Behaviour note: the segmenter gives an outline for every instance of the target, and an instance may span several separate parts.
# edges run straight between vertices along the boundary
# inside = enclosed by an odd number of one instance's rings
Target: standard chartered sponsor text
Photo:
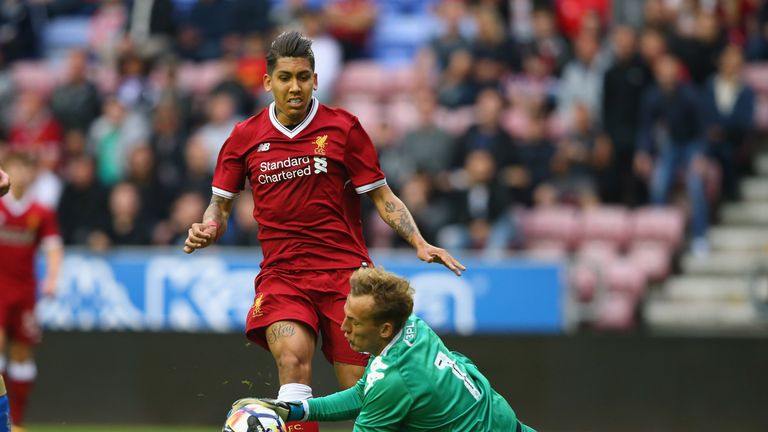
[[[310,157],[290,157],[285,159],[277,161],[265,161],[260,163],[260,171],[263,173],[258,176],[258,183],[263,184],[274,183],[308,175],[311,175]],[[273,171],[279,169],[290,168],[292,167],[301,167],[294,170],[281,171],[273,174],[268,174],[265,172]]]

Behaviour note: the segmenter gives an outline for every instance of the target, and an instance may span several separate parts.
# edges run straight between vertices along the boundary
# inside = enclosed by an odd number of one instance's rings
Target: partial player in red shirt
[[[250,182],[255,207],[253,214],[259,226],[259,239],[265,256],[255,283],[255,300],[247,318],[247,337],[271,351],[277,364],[281,386],[278,398],[286,401],[311,398],[311,363],[318,336],[322,335],[322,351],[334,368],[341,388],[350,388],[362,375],[368,357],[352,350],[340,329],[344,316],[343,308],[349,289],[349,277],[355,269],[372,265],[363,237],[360,216],[360,194],[367,194],[373,201],[381,217],[416,249],[417,256],[423,261],[441,263],[459,276],[465,268],[447,252],[426,242],[419,232],[410,212],[386,184],[373,144],[355,116],[345,111],[320,104],[312,95],[318,84],[310,40],[297,32],[286,32],[276,38],[267,55],[268,72],[264,77],[264,88],[273,94],[274,102],[260,113],[237,125],[220,151],[213,181],[213,196],[201,223],[192,224],[183,250],[188,253],[211,244],[225,232],[234,197]],[[302,425],[302,431],[318,430],[316,425]]]
[[[0,432],[10,432],[10,418],[8,401],[5,384],[2,375],[0,375]],[[0,168],[0,197],[4,196],[10,189],[10,179],[6,172]]]
[[[0,274],[0,354],[0,366],[4,372],[11,401],[11,417],[15,425],[23,424],[26,405],[37,371],[33,356],[33,346],[40,342],[41,331],[35,316],[35,307],[37,295],[37,283],[35,269],[35,256],[39,247],[44,251],[46,262],[46,276],[42,284],[42,295],[50,296],[54,295],[63,253],[62,244],[55,215],[52,211],[36,203],[26,192],[35,179],[36,166],[30,157],[22,153],[9,153],[4,161],[8,176],[14,179],[9,193],[0,199]],[[8,367],[5,369],[5,355],[6,341],[10,342]]]

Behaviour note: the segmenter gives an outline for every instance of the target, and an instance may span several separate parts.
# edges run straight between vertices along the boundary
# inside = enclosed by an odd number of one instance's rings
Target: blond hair
[[[413,299],[414,291],[408,280],[379,268],[360,268],[353,273],[350,280],[351,290],[349,296],[360,296],[371,295],[374,300],[373,318],[377,323],[392,322],[395,331],[399,331],[413,312]]]

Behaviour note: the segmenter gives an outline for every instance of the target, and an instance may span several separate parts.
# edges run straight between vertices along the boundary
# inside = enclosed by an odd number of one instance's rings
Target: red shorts
[[[363,366],[367,365],[369,356],[353,351],[346,340],[340,327],[345,316],[343,308],[350,290],[349,279],[354,270],[316,270],[296,271],[268,268],[260,272],[255,281],[255,298],[246,321],[246,334],[249,339],[269,350],[265,334],[266,328],[273,323],[284,320],[298,321],[306,324],[322,337],[322,351],[328,361]]]
[[[0,297],[0,328],[4,329],[8,339],[32,345],[38,344],[41,340],[42,332],[35,313],[36,298],[35,294],[32,290],[31,292],[5,297]]]

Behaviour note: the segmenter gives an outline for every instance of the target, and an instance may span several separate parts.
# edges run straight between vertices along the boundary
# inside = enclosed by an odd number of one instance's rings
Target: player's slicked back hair
[[[314,54],[312,50],[312,40],[308,38],[299,32],[295,31],[287,31],[280,34],[272,43],[266,57],[268,74],[272,74],[279,58],[285,57],[304,58],[308,60],[313,71],[315,67],[315,61]]]
[[[353,273],[350,280],[351,287],[350,296],[357,296],[371,295],[374,300],[374,310],[373,319],[378,323],[393,322],[395,333],[403,328],[413,309],[413,298],[414,290],[406,279],[378,268],[361,268]]]

